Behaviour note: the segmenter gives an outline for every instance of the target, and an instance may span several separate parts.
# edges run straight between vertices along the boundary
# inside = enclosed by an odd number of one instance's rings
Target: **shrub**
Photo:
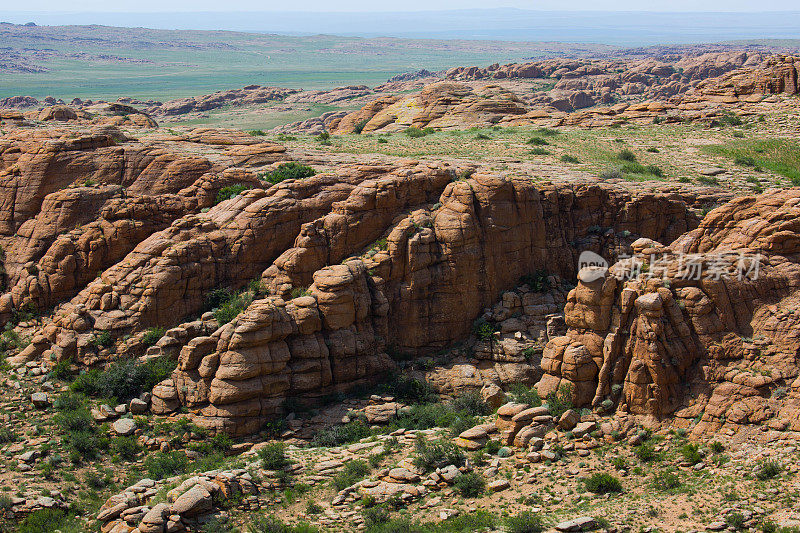
[[[112,337],[110,331],[102,331],[93,338],[93,344],[98,347],[107,348],[113,345],[114,342]]]
[[[719,442],[720,441],[712,441],[710,445],[710,449],[712,453],[718,454],[723,452],[725,449],[724,445]]]
[[[739,512],[732,512],[726,516],[725,521],[726,525],[730,528],[732,528],[735,530],[740,530],[744,528],[746,520],[743,514]]]
[[[255,130],[251,130],[247,131],[248,134],[252,136],[266,136],[266,133],[262,130],[259,129]]]
[[[389,141],[385,138],[381,138],[383,137],[377,139],[377,143],[384,144],[388,144]]]
[[[595,473],[583,481],[588,491],[599,494],[617,493],[622,492],[622,484],[617,478],[607,473]]]
[[[386,387],[387,392],[394,396],[400,401],[406,403],[425,403],[438,401],[439,397],[434,391],[430,384],[425,381],[416,379],[405,375],[394,375]]]
[[[470,472],[456,477],[454,484],[456,489],[462,496],[472,498],[480,496],[484,492],[486,485],[484,478],[479,474],[475,472]]]
[[[476,421],[468,411],[460,412],[455,410],[451,403],[435,402],[437,403],[418,404],[412,405],[410,409],[396,417],[392,422],[393,426],[408,429],[428,429],[436,427],[450,427],[452,433],[457,434],[475,425]]]
[[[675,489],[681,486],[681,482],[677,473],[671,470],[666,470],[655,473],[653,479],[653,485],[656,489],[668,491]]]
[[[539,407],[542,403],[538,393],[534,388],[526,386],[520,383],[515,383],[509,392],[509,395],[515,402],[527,404],[533,407]]]
[[[318,529],[306,523],[301,523],[295,526],[287,525],[279,519],[273,516],[260,516],[256,515],[251,518],[247,528],[248,533],[317,533]]]
[[[719,184],[719,179],[714,176],[704,176],[702,175],[697,177],[697,181],[701,183],[702,184],[712,186],[718,186]]]
[[[617,154],[617,158],[620,160],[630,162],[635,162],[637,158],[635,154],[629,149],[624,149]]]
[[[558,391],[550,393],[547,398],[547,405],[551,415],[555,417],[559,417],[567,411],[573,408],[571,399],[572,397],[572,387],[568,384],[564,384],[559,387]]]
[[[369,121],[368,119],[364,119],[354,124],[353,131],[356,134],[361,134],[364,128],[368,122]]]
[[[646,442],[634,448],[634,453],[640,461],[647,463],[651,462],[655,462],[660,460],[660,454],[656,451],[653,442]]]
[[[361,439],[371,435],[371,430],[362,420],[357,420],[343,425],[335,425],[326,427],[318,431],[314,436],[312,440],[314,446],[325,447],[334,447],[359,441]]]
[[[653,153],[659,153],[660,151],[658,148],[654,147],[649,147],[645,150],[648,152]]]
[[[213,312],[215,318],[220,326],[229,323],[252,303],[253,299],[253,295],[248,292],[243,292],[230,295],[229,299],[219,305]]]
[[[540,516],[529,511],[524,511],[514,517],[510,517],[506,519],[505,523],[508,533],[540,533],[544,531],[546,527],[546,525]]]
[[[137,438],[133,436],[121,436],[113,439],[111,445],[112,450],[121,460],[130,461],[134,460],[142,449],[138,442]]]
[[[579,163],[579,159],[573,156],[564,154],[566,155],[561,156],[560,160],[565,163]]]
[[[275,471],[284,470],[292,464],[291,460],[287,457],[285,452],[286,448],[285,444],[281,442],[273,442],[258,450],[258,456],[262,461],[263,467],[266,469]]]
[[[771,460],[765,460],[758,464],[755,469],[756,478],[762,481],[774,478],[780,474],[782,470],[782,466],[777,461]]]
[[[345,464],[343,469],[332,477],[332,482],[337,491],[340,491],[350,486],[363,479],[370,473],[370,467],[364,460],[351,460]]]
[[[532,149],[528,152],[532,155],[549,155],[552,153],[551,152],[545,149],[540,147],[537,147]]]
[[[518,280],[518,284],[521,285],[527,284],[530,289],[535,292],[546,292],[550,290],[549,272],[544,269],[539,269],[533,273],[524,275]]]
[[[542,136],[555,136],[559,134],[560,132],[554,129],[543,127],[535,129],[535,133]]]
[[[49,379],[60,380],[65,381],[71,377],[70,367],[72,363],[71,359],[68,360],[60,361],[53,366],[48,375]]]
[[[622,179],[623,175],[622,176],[622,171],[618,168],[608,168],[599,174],[599,178],[603,180],[616,179]]]
[[[390,515],[388,509],[383,506],[372,506],[366,508],[362,511],[362,515],[367,528],[373,528],[390,521]]]
[[[695,464],[702,461],[702,456],[699,451],[699,445],[695,443],[687,443],[681,447],[679,451],[685,461],[691,464]]]
[[[547,141],[539,137],[531,137],[527,142],[527,144],[530,144],[536,146],[545,146],[551,144]]]
[[[16,441],[17,437],[13,430],[7,427],[0,427],[0,445],[10,443]]]
[[[309,166],[294,162],[281,163],[275,170],[258,175],[258,178],[269,183],[274,185],[289,179],[295,180],[309,177],[315,175],[316,171]]]
[[[228,186],[221,188],[218,192],[214,205],[216,205],[222,202],[233,198],[239,195],[243,192],[252,188],[252,187],[247,185],[241,184],[236,184]]]
[[[489,406],[484,400],[479,392],[475,391],[470,391],[459,396],[452,400],[451,404],[453,409],[458,412],[466,413],[473,416],[481,416],[490,414],[491,410]]]
[[[91,370],[79,375],[70,386],[70,390],[95,397],[113,398],[119,401],[125,401],[137,396],[142,392],[151,390],[154,386],[168,377],[176,367],[177,362],[166,356],[161,356],[141,362],[135,358],[116,361],[109,366],[105,371]]]
[[[488,135],[483,133],[478,133],[475,137],[476,140],[487,140],[492,138]]]
[[[185,453],[179,451],[163,452],[160,451],[145,458],[143,466],[150,479],[158,480],[188,472],[190,467],[188,458]]]
[[[18,533],[50,533],[57,530],[66,531],[68,527],[71,531],[78,531],[77,520],[66,512],[59,509],[40,509],[30,513],[25,519],[21,521],[17,530]]]
[[[143,335],[141,340],[145,347],[149,347],[153,346],[164,336],[165,330],[159,327],[154,327],[148,329]]]
[[[463,465],[465,461],[465,457],[460,448],[459,448],[449,440],[440,439],[432,441],[422,440],[417,440],[415,444],[415,455],[413,461],[414,465],[428,472],[435,470],[437,468],[453,465],[458,467]]]
[[[720,124],[732,126],[739,126],[743,124],[742,120],[737,116],[731,113],[727,113],[720,116],[718,120]]]
[[[496,325],[489,322],[482,318],[479,318],[473,325],[473,333],[478,339],[486,341],[491,341],[494,334],[498,329]]]
[[[737,165],[743,166],[756,167],[757,164],[754,158],[749,156],[736,156],[733,162]]]
[[[431,128],[427,128],[421,129],[417,127],[412,126],[404,130],[404,134],[411,138],[420,138],[425,136],[435,131]]]

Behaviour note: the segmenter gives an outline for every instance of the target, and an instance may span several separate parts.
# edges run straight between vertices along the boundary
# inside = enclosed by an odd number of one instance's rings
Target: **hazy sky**
[[[0,0],[0,11],[20,10],[35,11],[80,12],[84,11],[105,12],[238,11],[406,11],[509,7],[538,10],[565,10],[644,11],[800,11],[798,0],[573,0],[566,2],[562,0],[451,0],[405,0],[401,2],[366,0],[296,0],[290,3],[283,0],[228,0],[221,2],[217,0],[141,0],[122,2],[110,2],[106,0],[75,0],[71,2],[60,0],[28,0],[21,2],[14,0]]]

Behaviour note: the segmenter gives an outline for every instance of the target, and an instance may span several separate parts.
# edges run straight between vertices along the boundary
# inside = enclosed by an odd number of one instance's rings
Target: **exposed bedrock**
[[[445,346],[467,335],[473,319],[522,276],[543,268],[567,278],[575,278],[578,253],[587,248],[612,258],[624,242],[616,235],[645,235],[670,241],[698,223],[681,198],[662,194],[633,195],[625,189],[599,185],[558,186],[550,184],[536,184],[527,178],[506,178],[478,173],[469,179],[448,184],[435,204],[421,205],[386,225],[397,214],[376,209],[371,197],[354,194],[333,212],[304,226],[293,248],[286,250],[264,274],[265,285],[285,298],[292,287],[305,287],[316,269],[361,252],[387,298],[391,309],[391,343],[401,350],[416,353]],[[416,187],[418,198],[425,192]]]
[[[540,394],[547,395],[565,384],[570,387],[575,404],[644,415],[654,422],[674,413],[678,425],[698,421],[693,430],[699,433],[718,431],[725,423],[735,425],[763,422],[777,416],[776,427],[800,426],[797,359],[800,354],[800,320],[794,315],[800,287],[800,241],[797,236],[799,191],[771,191],[761,196],[736,199],[711,212],[698,227],[666,247],[646,239],[634,243],[635,256],[617,263],[603,276],[589,268],[580,272],[578,285],[568,296],[565,311],[567,335],[550,340],[544,351],[542,367],[545,374],[536,387]],[[790,402],[784,406],[771,396],[776,388],[792,384]],[[646,264],[643,274],[632,274]]]
[[[232,163],[241,167],[262,166],[279,160],[286,148],[272,143],[251,143],[226,149],[221,155],[214,154],[215,162],[197,154],[190,143],[230,145],[223,131],[212,138],[202,129],[192,131],[185,144],[165,143],[163,147],[130,142],[119,130],[104,128],[102,133],[79,136],[67,131],[49,130],[7,136],[0,147],[0,242],[3,248],[4,286],[9,291],[0,298],[0,318],[6,321],[12,310],[31,305],[42,311],[74,296],[101,272],[118,262],[146,238],[183,216],[212,206],[220,188],[237,183],[261,187],[254,174],[245,168],[230,167]]]
[[[196,337],[182,348],[179,369],[154,390],[156,411],[167,412],[187,406],[202,425],[239,434],[254,431],[268,418],[277,414],[288,397],[317,397],[378,379],[394,365],[386,354],[388,346],[419,355],[445,346],[468,335],[473,321],[506,288],[515,286],[522,275],[544,268],[574,277],[579,242],[611,255],[625,244],[610,235],[637,227],[649,234],[672,239],[697,223],[680,198],[659,194],[634,196],[622,189],[598,185],[560,187],[549,184],[535,185],[531,180],[477,174],[465,181],[441,180],[436,169],[403,177],[404,184],[391,182],[392,177],[366,181],[353,189],[347,200],[334,204],[333,211],[305,225],[294,245],[263,273],[274,294],[251,304],[243,314],[208,337]],[[306,287],[303,295],[290,300],[292,287]],[[445,188],[438,198],[430,196],[437,184]],[[601,225],[606,235],[597,235]]]

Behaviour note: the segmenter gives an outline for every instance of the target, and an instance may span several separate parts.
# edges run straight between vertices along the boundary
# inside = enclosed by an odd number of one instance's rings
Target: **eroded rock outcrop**
[[[579,286],[569,294],[565,312],[568,334],[550,341],[545,349],[542,364],[545,375],[536,388],[544,396],[568,384],[575,404],[630,412],[656,421],[674,413],[686,425],[695,419],[694,432],[714,432],[725,424],[759,423],[779,414],[770,394],[781,384],[791,384],[799,373],[796,360],[798,354],[797,321],[792,314],[782,311],[797,301],[800,243],[794,230],[800,197],[799,192],[771,190],[760,197],[739,198],[711,212],[697,228],[666,247],[645,239],[634,244],[635,257],[615,263],[608,272],[585,269],[579,274]],[[785,407],[780,413],[785,425],[797,423],[796,407]]]

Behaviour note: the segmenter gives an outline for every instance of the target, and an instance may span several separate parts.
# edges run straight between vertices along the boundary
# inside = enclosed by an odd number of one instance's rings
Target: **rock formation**
[[[796,304],[798,294],[798,239],[793,230],[800,193],[772,190],[759,197],[739,198],[711,212],[698,227],[666,247],[644,239],[633,244],[635,255],[612,266],[607,272],[585,269],[580,273],[578,287],[569,294],[565,312],[567,335],[548,342],[541,365],[545,375],[536,387],[544,396],[567,384],[576,404],[649,416],[652,422],[673,414],[686,425],[699,416],[694,432],[714,432],[724,425],[758,423],[777,416],[777,426],[797,425],[796,403],[778,410],[769,396],[781,385],[791,385],[800,373],[795,360],[798,355],[797,320],[784,310]]]

